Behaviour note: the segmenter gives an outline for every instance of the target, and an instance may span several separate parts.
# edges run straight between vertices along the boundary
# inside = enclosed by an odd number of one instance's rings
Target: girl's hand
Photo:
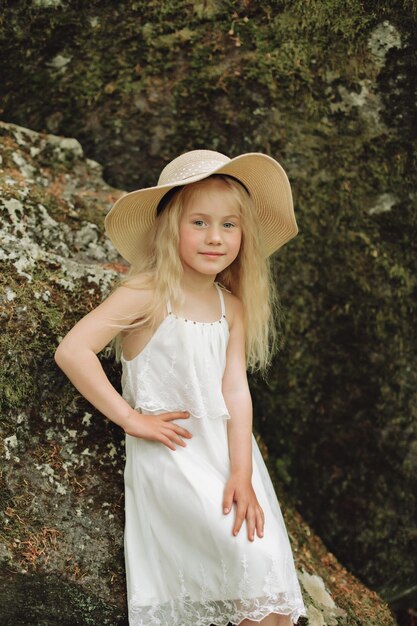
[[[184,447],[187,445],[181,437],[191,438],[192,434],[187,430],[176,424],[170,422],[170,420],[179,419],[185,419],[189,417],[189,413],[185,411],[183,412],[170,412],[154,415],[144,414],[132,409],[124,429],[125,433],[135,437],[141,438],[152,441],[158,441],[162,443],[172,450],[176,450],[175,443]]]
[[[233,535],[237,535],[245,518],[247,525],[248,539],[253,542],[255,529],[259,538],[263,537],[264,525],[264,514],[262,509],[258,502],[250,479],[243,478],[237,475],[232,475],[227,482],[224,490],[223,503],[223,513],[228,514],[231,510],[233,501],[237,502],[235,521],[233,531]]]

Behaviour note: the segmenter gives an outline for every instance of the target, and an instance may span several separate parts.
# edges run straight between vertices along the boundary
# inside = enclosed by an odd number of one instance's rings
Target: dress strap
[[[172,308],[170,300],[168,300],[167,303],[166,308],[167,306],[167,313],[168,315],[172,314]]]
[[[224,317],[225,317],[225,312],[226,314],[225,307],[224,297],[222,291],[222,290],[217,282],[214,282],[215,285],[219,295],[221,306],[221,316]]]

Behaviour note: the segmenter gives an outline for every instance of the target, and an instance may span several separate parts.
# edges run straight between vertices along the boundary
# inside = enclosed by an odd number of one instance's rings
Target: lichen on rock
[[[1,279],[1,316],[7,324],[7,334],[2,334],[1,396],[3,413],[2,429],[2,541],[5,547],[2,564],[16,574],[58,574],[64,577],[63,589],[74,582],[87,586],[91,594],[102,595],[115,570],[122,568],[120,560],[108,564],[105,555],[121,553],[122,547],[119,519],[113,511],[120,511],[121,463],[123,456],[123,443],[109,425],[103,425],[107,440],[95,440],[96,424],[92,425],[85,410],[79,408],[88,404],[76,396],[53,361],[54,350],[70,325],[87,312],[86,302],[98,304],[119,275],[112,264],[119,257],[102,232],[102,218],[120,193],[103,183],[100,167],[84,157],[80,144],[74,140],[35,133],[16,125],[0,124],[3,160],[0,172],[2,223],[0,254],[4,270]],[[103,510],[100,499],[108,499],[112,492],[114,497],[112,506]],[[104,489],[106,473],[114,477],[113,489]],[[17,611],[12,622],[18,626],[23,614]],[[120,581],[118,594],[123,599],[123,588]],[[102,489],[97,488],[101,471]],[[120,459],[117,468],[113,457]]]
[[[48,152],[51,158],[61,162],[83,161],[82,149],[78,142],[64,138],[38,137],[35,147],[33,143],[34,134],[26,133],[21,127],[11,126],[11,131],[19,146],[19,151],[5,151],[3,167],[7,167],[7,160],[16,165],[3,180],[3,190],[0,207],[3,215],[3,236],[0,248],[0,260],[12,262],[19,275],[31,280],[34,267],[40,262],[57,269],[54,281],[66,289],[73,290],[80,279],[85,278],[90,283],[95,283],[104,292],[115,278],[115,273],[96,263],[110,263],[116,259],[116,253],[109,241],[100,235],[96,224],[81,218],[76,209],[75,201],[71,202],[68,197],[76,176],[65,189],[70,173],[49,177],[44,168],[36,168],[37,162],[42,160],[43,153]],[[44,187],[44,203],[56,207],[65,203],[67,221],[56,221],[38,198]],[[85,165],[86,172],[91,166],[91,161]],[[78,227],[77,231],[73,229],[74,222]],[[6,131],[3,124],[0,129]]]

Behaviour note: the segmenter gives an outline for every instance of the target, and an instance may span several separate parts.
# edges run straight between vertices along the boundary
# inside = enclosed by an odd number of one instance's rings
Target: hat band
[[[178,191],[182,189],[186,185],[179,185],[171,189],[162,197],[157,206],[156,213],[159,216],[163,211],[167,205]],[[244,183],[236,177],[229,174],[214,174],[213,177],[222,176],[220,177],[228,178],[232,179],[243,187],[248,195],[249,196],[251,195],[248,189]]]
[[[163,211],[167,205],[178,191],[183,188],[183,185],[175,187],[171,189],[162,197],[157,206],[156,213],[158,217]]]

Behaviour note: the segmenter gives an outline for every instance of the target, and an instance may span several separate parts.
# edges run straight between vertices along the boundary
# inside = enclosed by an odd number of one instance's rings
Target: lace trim
[[[269,572],[265,577],[261,596],[255,597],[251,588],[255,581],[250,579],[247,555],[243,554],[240,561],[242,569],[238,586],[238,599],[227,599],[235,595],[231,583],[233,571],[222,558],[221,563],[221,594],[224,599],[215,599],[209,589],[207,575],[203,564],[199,563],[199,599],[193,598],[187,589],[184,573],[180,568],[178,572],[178,592],[176,597],[168,601],[144,606],[139,586],[135,589],[128,602],[129,608],[129,626],[227,626],[230,622],[237,626],[244,618],[259,622],[271,613],[290,616],[295,625],[301,616],[307,616],[294,566],[285,565],[285,575],[290,592],[277,592],[281,586],[279,573],[281,568],[276,558],[271,558],[271,566]]]
[[[281,615],[290,615],[292,622],[296,624],[299,618],[307,615],[304,605],[291,603],[284,592],[271,597],[254,598],[243,600],[207,600],[203,603],[191,601],[185,596],[160,605],[142,607],[131,603],[129,610],[129,626],[227,626],[230,622],[234,625],[240,624],[244,619],[250,619],[259,622],[272,612]]]

